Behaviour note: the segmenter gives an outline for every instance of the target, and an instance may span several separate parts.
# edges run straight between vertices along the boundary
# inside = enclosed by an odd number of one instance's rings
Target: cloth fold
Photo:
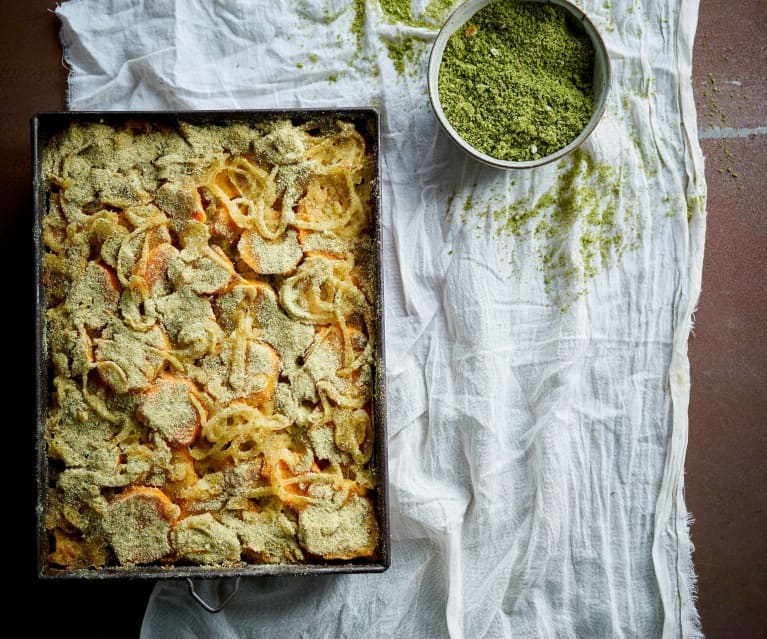
[[[68,106],[73,110],[217,109],[373,105],[382,112],[382,184],[392,546],[393,566],[382,574],[244,579],[235,598],[218,614],[207,613],[193,600],[184,582],[158,581],[145,614],[141,637],[332,637],[697,638],[702,636],[695,606],[695,575],[683,489],[690,382],[687,343],[700,290],[704,246],[706,189],[690,75],[698,6],[695,0],[618,3],[584,0],[578,3],[601,31],[610,55],[614,80],[606,114],[587,143],[559,163],[523,171],[500,171],[474,162],[442,133],[431,110],[425,82],[429,46],[455,1],[301,0],[280,3],[239,0],[69,0],[56,7],[69,77]],[[199,583],[201,596],[216,602],[220,583]]]

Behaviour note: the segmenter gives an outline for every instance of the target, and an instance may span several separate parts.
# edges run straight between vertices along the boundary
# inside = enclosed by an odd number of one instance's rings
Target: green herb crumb
[[[399,75],[403,75],[406,70],[406,62],[414,57],[416,53],[412,38],[398,40],[394,40],[387,38],[382,38],[388,52],[389,57]]]
[[[468,23],[449,38],[444,52],[438,80],[439,98],[447,119],[466,142],[485,154],[502,160],[521,161],[537,159],[555,152],[570,143],[588,123],[593,109],[592,85],[594,62],[594,48],[583,28],[564,8],[517,0],[503,0],[481,8]]]
[[[546,291],[557,304],[568,303],[585,293],[586,283],[629,249],[635,248],[639,232],[631,220],[631,211],[627,211],[624,218],[620,220],[618,204],[620,200],[621,176],[610,163],[600,163],[581,149],[577,149],[559,163],[556,179],[535,201],[525,198],[514,200],[498,208],[491,207],[476,214],[481,218],[489,216],[494,220],[496,237],[529,238],[537,247],[536,252]],[[578,246],[573,252],[571,246]]]

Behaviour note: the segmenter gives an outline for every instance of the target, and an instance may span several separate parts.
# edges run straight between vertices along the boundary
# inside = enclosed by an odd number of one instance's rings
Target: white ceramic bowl
[[[589,18],[576,6],[566,0],[525,0],[562,7],[571,13],[582,25],[593,45],[595,53],[593,82],[593,112],[585,127],[570,143],[555,152],[537,159],[522,161],[512,161],[495,158],[480,151],[465,141],[449,122],[441,105],[438,88],[438,81],[441,62],[448,39],[480,10],[491,3],[504,0],[468,0],[456,8],[445,22],[433,43],[429,59],[427,83],[430,101],[435,114],[442,127],[452,140],[471,156],[484,163],[498,168],[509,169],[533,168],[556,160],[568,154],[584,142],[593,131],[604,112],[610,89],[610,62],[603,39]]]

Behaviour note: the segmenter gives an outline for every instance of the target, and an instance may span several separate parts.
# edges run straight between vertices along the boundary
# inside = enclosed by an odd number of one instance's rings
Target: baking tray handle
[[[187,578],[187,582],[192,596],[199,604],[202,607],[209,613],[217,613],[224,609],[229,602],[233,599],[239,590],[241,577],[237,576],[234,581],[234,584],[232,590],[216,607],[209,604],[196,592],[194,582],[191,578]]]

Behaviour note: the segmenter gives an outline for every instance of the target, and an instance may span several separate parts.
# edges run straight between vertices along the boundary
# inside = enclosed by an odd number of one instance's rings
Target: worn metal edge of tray
[[[88,580],[204,579],[253,576],[310,575],[345,573],[374,573],[386,571],[391,565],[388,478],[384,305],[383,238],[381,216],[381,122],[379,110],[368,106],[214,110],[180,110],[48,111],[35,113],[31,119],[31,147],[33,199],[33,228],[35,296],[36,417],[36,461],[37,501],[36,505],[37,559],[37,577],[42,580],[63,581]],[[46,308],[43,266],[42,222],[45,213],[46,189],[41,173],[42,151],[52,135],[75,122],[101,122],[115,124],[131,119],[175,123],[179,121],[214,123],[253,119],[263,120],[278,117],[305,120],[326,117],[346,118],[364,124],[374,161],[374,173],[371,186],[371,203],[376,259],[377,296],[375,313],[377,329],[374,368],[373,412],[375,437],[372,466],[378,478],[374,500],[379,529],[379,543],[374,559],[291,563],[243,563],[235,566],[157,565],[117,566],[82,569],[55,569],[47,565],[48,535],[45,526],[47,510],[49,472],[46,439],[46,419],[49,400],[49,365],[46,349],[43,318]]]

